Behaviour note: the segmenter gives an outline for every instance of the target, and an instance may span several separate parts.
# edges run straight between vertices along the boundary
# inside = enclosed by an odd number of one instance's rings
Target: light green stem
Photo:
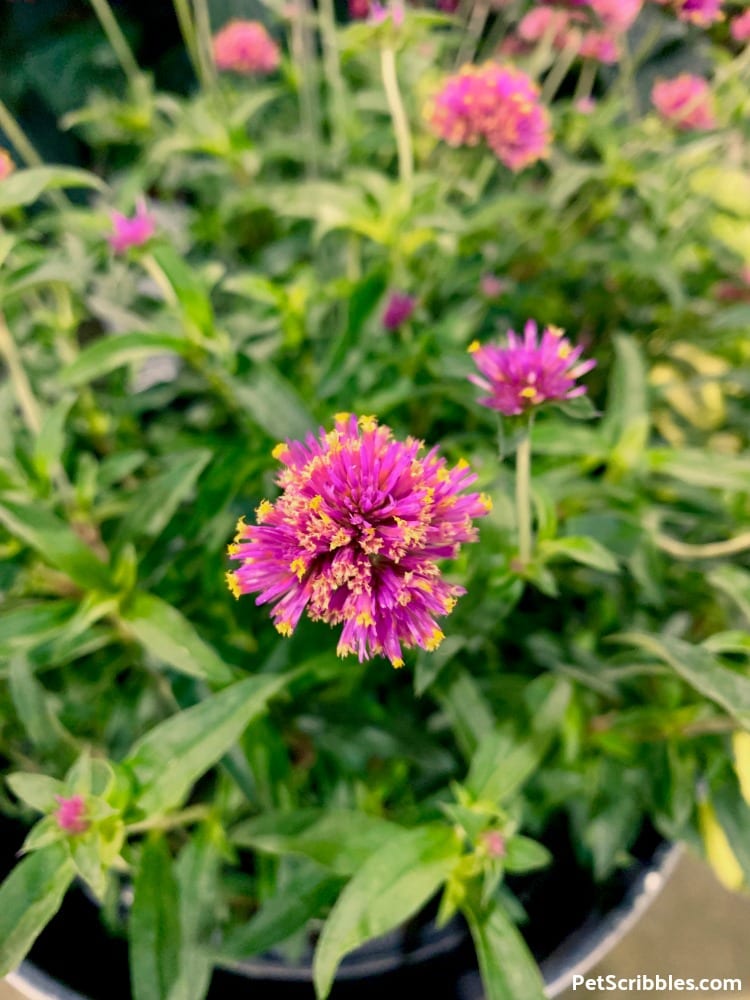
[[[214,86],[216,82],[216,69],[213,57],[213,48],[210,15],[207,0],[194,0],[194,18],[197,54],[200,66],[201,78],[204,86]]]
[[[14,117],[0,99],[0,128],[28,167],[37,167],[43,165],[43,160]]]
[[[196,31],[189,4],[189,0],[173,0],[175,11],[186,49],[195,73],[198,80],[202,80],[202,68]]]
[[[13,390],[20,408],[25,423],[29,430],[35,435],[39,434],[42,424],[41,412],[22,362],[14,339],[3,317],[0,313],[0,356],[5,361]]]
[[[597,73],[597,63],[592,59],[586,59],[583,64],[579,76],[573,98],[574,105],[580,101],[591,97]]]
[[[131,86],[135,86],[140,77],[140,70],[128,43],[107,0],[90,0],[91,5],[125,74],[130,82]]]
[[[326,76],[331,92],[331,130],[335,155],[339,157],[343,154],[345,146],[346,121],[348,114],[348,105],[344,80],[342,75],[338,45],[334,5],[332,0],[319,0],[318,9]]]
[[[532,420],[529,419],[518,445],[516,455],[516,471],[515,494],[519,549],[519,560],[525,568],[531,560],[532,550],[532,511],[531,488],[531,432]]]
[[[456,61],[457,67],[461,67],[466,63],[474,60],[489,14],[490,8],[490,0],[476,0],[471,10],[471,14],[458,53]]]
[[[389,46],[384,46],[381,51],[381,70],[384,88],[393,124],[397,146],[399,166],[399,175],[407,193],[411,193],[413,181],[413,157],[411,135],[408,119],[404,106],[398,82],[395,54],[394,49]]]
[[[579,48],[578,40],[574,40],[571,44],[567,45],[560,54],[546,77],[543,85],[541,98],[544,105],[549,105],[563,82],[578,54]]]

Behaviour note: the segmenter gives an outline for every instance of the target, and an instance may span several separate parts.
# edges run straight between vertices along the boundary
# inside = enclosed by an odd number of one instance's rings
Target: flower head
[[[426,116],[433,131],[452,145],[473,145],[483,138],[499,159],[512,170],[517,171],[546,155],[551,137],[549,115],[539,100],[539,90],[530,78],[519,70],[489,62],[479,67],[468,66],[447,79],[426,110]]]
[[[6,179],[15,169],[14,161],[7,150],[0,148],[0,181]]]
[[[670,80],[659,80],[654,84],[651,96],[653,104],[662,117],[681,130],[695,130],[710,129],[716,126],[709,85],[706,80],[692,74],[684,73]]]
[[[507,416],[517,416],[545,402],[571,399],[586,394],[585,386],[576,385],[576,380],[595,366],[595,360],[579,361],[583,347],[573,347],[559,328],[547,327],[539,342],[537,324],[530,320],[525,324],[523,340],[510,330],[505,344],[489,344],[481,346],[475,342],[469,349],[481,374],[468,376],[470,380],[487,393],[478,402]]]
[[[605,30],[616,33],[626,32],[632,25],[640,12],[643,5],[643,0],[588,0],[588,4],[601,22]]]
[[[449,614],[464,589],[443,581],[437,560],[456,557],[462,543],[476,539],[472,518],[484,516],[491,507],[488,497],[462,491],[476,479],[464,461],[450,469],[434,448],[420,457],[422,443],[410,438],[403,442],[394,439],[388,426],[379,426],[375,418],[338,414],[333,431],[277,446],[273,453],[284,465],[277,481],[283,492],[274,504],[264,500],[257,509],[257,525],[247,525],[240,519],[236,538],[228,553],[242,564],[226,577],[233,594],[257,593],[256,604],[274,603],[271,615],[280,634],[291,635],[305,610],[311,619],[343,626],[336,652],[341,656],[356,654],[361,661],[375,655],[386,655],[394,666],[402,666],[402,646],[434,650],[444,638],[435,618]]]
[[[684,21],[692,23],[700,27],[707,27],[717,21],[721,20],[723,16],[721,10],[722,0],[676,0],[677,14],[678,18]]]
[[[137,205],[135,216],[130,218],[116,211],[112,212],[111,216],[113,227],[113,232],[108,238],[110,245],[115,253],[120,254],[126,252],[131,246],[139,246],[147,242],[154,234],[156,227],[155,220],[148,210],[144,199],[140,199]]]
[[[383,325],[386,330],[393,331],[397,329],[411,317],[416,305],[416,299],[412,296],[398,291],[394,291],[390,293],[382,319]]]
[[[744,42],[750,40],[750,9],[742,14],[737,16],[731,21],[730,28],[730,32],[733,39],[738,42]]]
[[[68,798],[58,795],[54,797],[59,805],[54,815],[60,829],[70,834],[80,834],[86,831],[89,825],[84,817],[85,809],[85,801],[81,795],[74,795]]]
[[[348,0],[348,11],[350,19],[364,19],[368,17],[370,13],[370,0]]]
[[[226,24],[213,38],[213,53],[216,66],[220,71],[232,71],[245,75],[265,75],[273,72],[278,68],[280,61],[280,53],[277,45],[260,22],[235,19]]]

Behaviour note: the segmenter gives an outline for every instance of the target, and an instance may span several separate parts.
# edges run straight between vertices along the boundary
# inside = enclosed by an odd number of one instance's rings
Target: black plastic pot
[[[591,888],[578,880],[575,895],[548,895],[550,888],[548,876],[519,893],[532,918],[526,936],[542,968],[549,998],[558,996],[571,984],[574,975],[585,974],[610,951],[639,918],[661,890],[676,865],[680,849],[650,836],[641,850],[643,856],[600,891],[583,921],[576,917],[581,899],[591,897]],[[354,952],[343,961],[331,1000],[374,1000],[391,990],[407,996],[412,990],[439,1000],[482,1000],[483,994],[467,930],[458,921],[439,931],[432,924],[408,926]],[[97,910],[82,894],[73,892],[66,901],[65,907],[40,937],[30,957],[7,981],[30,1000],[129,1000],[130,994],[125,943],[103,935]],[[210,997],[225,1000],[249,996],[279,1000],[311,1000],[313,994],[309,962],[291,966],[271,957],[248,961],[231,970],[215,971]],[[541,920],[533,914],[541,897],[548,920]],[[569,919],[568,931],[561,934],[557,914]]]

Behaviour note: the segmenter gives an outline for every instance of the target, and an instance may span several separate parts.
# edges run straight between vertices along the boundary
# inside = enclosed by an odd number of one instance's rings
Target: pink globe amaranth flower
[[[507,282],[501,278],[492,274],[488,273],[482,275],[480,279],[480,289],[483,296],[489,299],[498,299],[507,289]]]
[[[213,54],[216,67],[222,71],[232,71],[245,75],[265,75],[274,72],[280,64],[280,53],[277,45],[260,22],[235,19],[227,23],[213,38]]]
[[[139,199],[134,217],[128,217],[116,211],[111,212],[113,232],[108,238],[110,245],[115,253],[120,254],[125,253],[130,247],[143,245],[154,235],[156,228],[155,218],[149,213],[144,199]]]
[[[383,325],[387,330],[392,331],[396,330],[411,317],[416,305],[416,299],[412,296],[398,291],[394,291],[390,293],[382,319]]]
[[[350,19],[359,20],[366,19],[370,13],[370,0],[348,0],[348,11]]]
[[[750,9],[744,13],[735,17],[730,24],[730,32],[733,39],[738,42],[744,42],[750,40]]]
[[[662,117],[681,130],[702,130],[714,128],[716,124],[713,109],[710,89],[707,80],[692,74],[684,73],[670,80],[658,80],[653,87],[651,97],[653,104]]]
[[[643,6],[643,0],[588,0],[589,7],[596,14],[606,32],[615,33],[624,33],[630,28],[638,16]]]
[[[468,348],[481,374],[469,376],[469,380],[488,394],[479,399],[480,403],[507,416],[517,416],[546,402],[557,402],[585,395],[586,387],[575,384],[577,379],[595,367],[595,360],[578,361],[583,349],[581,345],[574,348],[559,328],[547,327],[539,342],[537,324],[530,320],[525,324],[523,340],[512,330],[508,332],[506,344],[491,344],[481,345],[476,341]]]
[[[4,180],[14,172],[15,168],[14,162],[10,154],[7,150],[0,148],[0,181]]]
[[[567,11],[543,6],[532,9],[523,16],[517,27],[517,35],[526,42],[536,43],[549,36],[555,48],[562,48],[566,46],[570,24],[570,16]]]
[[[684,21],[692,23],[700,27],[707,27],[722,19],[723,15],[721,10],[722,0],[676,0],[676,10],[678,18]]]
[[[519,70],[489,62],[479,67],[467,66],[444,81],[443,86],[426,108],[425,115],[432,130],[451,145],[475,145],[482,137],[499,159],[512,170],[517,171],[546,155],[551,137],[549,114],[539,100],[539,90],[530,78]]]
[[[405,15],[403,5],[384,6],[375,0],[372,0],[370,11],[369,20],[372,24],[380,24],[391,18],[395,26],[402,26]]]
[[[280,634],[291,635],[305,610],[311,619],[344,626],[336,649],[339,656],[356,654],[361,662],[377,654],[387,657],[396,668],[403,664],[402,647],[435,650],[444,636],[435,619],[450,613],[464,588],[444,582],[436,560],[456,557],[462,544],[478,537],[472,519],[487,514],[492,504],[487,496],[462,491],[476,479],[464,461],[450,469],[434,448],[421,457],[422,442],[409,437],[404,443],[394,439],[388,426],[379,426],[374,417],[337,414],[333,431],[308,435],[305,443],[288,441],[273,450],[284,467],[277,481],[283,492],[274,504],[264,500],[256,510],[257,525],[246,525],[241,517],[229,555],[242,564],[226,576],[234,596],[257,592],[256,604],[274,603],[271,615]]]
[[[60,829],[70,834],[82,834],[90,827],[84,817],[85,811],[85,801],[81,795],[74,795],[67,798],[59,795],[54,798],[59,803],[54,815]]]
[[[591,30],[582,35],[579,53],[582,57],[592,59],[603,64],[610,65],[618,61],[620,54],[617,39],[607,32]]]
[[[493,859],[500,859],[506,856],[507,850],[505,838],[501,832],[497,830],[488,830],[481,833],[481,841],[489,857]]]

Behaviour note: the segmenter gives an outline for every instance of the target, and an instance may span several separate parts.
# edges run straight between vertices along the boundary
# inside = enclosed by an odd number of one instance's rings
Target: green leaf
[[[73,386],[92,381],[124,365],[169,351],[183,356],[189,352],[190,344],[185,338],[166,333],[138,331],[104,337],[82,351],[74,361],[61,371],[59,378],[64,386]]]
[[[537,767],[541,758],[541,748],[537,743],[529,741],[518,742],[508,730],[496,730],[486,735],[479,744],[473,756],[465,785],[477,800],[484,800],[499,803],[508,798],[524,783]]]
[[[298,873],[271,898],[263,904],[259,911],[245,924],[232,930],[214,957],[217,964],[239,961],[264,952],[287,939],[299,930],[305,927],[309,920],[318,916],[334,902],[341,886],[341,879],[316,868],[305,868]]]
[[[641,633],[625,633],[614,637],[619,641],[645,650],[666,663],[693,688],[722,707],[746,729],[750,729],[750,679],[721,665],[704,647],[692,645],[676,638],[665,636],[654,636]]]
[[[522,836],[514,836],[507,842],[506,853],[503,863],[505,870],[510,873],[523,873],[547,866],[553,861],[553,856],[543,845],[529,838]]]
[[[121,611],[121,622],[146,651],[182,673],[217,684],[228,684],[233,678],[233,671],[199,635],[192,624],[175,608],[155,595],[138,591]]]
[[[15,796],[39,812],[46,813],[56,808],[56,796],[65,794],[65,786],[63,782],[45,775],[35,773],[17,772],[6,776],[6,782]]]
[[[545,994],[541,974],[522,937],[498,902],[490,910],[482,912],[471,906],[466,906],[463,911],[469,925],[477,954],[486,1000],[544,1000]]]
[[[601,431],[610,446],[608,460],[610,468],[617,471],[634,467],[641,459],[648,440],[650,428],[646,367],[641,350],[635,338],[631,336],[617,336],[614,340],[616,359],[610,384],[606,413],[601,425]]]
[[[233,381],[232,386],[236,399],[247,411],[253,420],[271,437],[277,439],[302,439],[315,425],[314,418],[292,384],[270,365],[256,367],[241,380]]]
[[[212,305],[202,278],[188,265],[183,257],[170,245],[162,244],[154,247],[152,254],[171,285],[186,317],[203,333],[211,333],[214,325],[214,318]]]
[[[62,757],[64,748],[69,750],[75,746],[75,741],[69,732],[64,728],[52,706],[50,697],[45,689],[36,679],[29,661],[21,655],[11,658],[9,672],[10,692],[16,712],[32,744],[40,751],[48,753],[56,750]]]
[[[316,995],[321,1000],[328,996],[339,964],[345,955],[367,941],[386,933],[411,917],[432,897],[449,876],[460,855],[460,842],[451,828],[437,824],[399,831],[364,863],[344,889],[325,924],[315,952],[313,972]]]
[[[470,758],[476,750],[481,740],[493,731],[495,724],[495,718],[490,706],[473,677],[467,671],[461,671],[445,692],[439,695],[441,705],[450,723],[463,754]]]
[[[712,799],[717,819],[725,834],[732,850],[743,871],[746,884],[750,886],[750,806],[744,801],[736,782],[723,781],[720,786],[712,788]]]
[[[180,945],[179,974],[169,994],[169,1000],[202,1000],[207,994],[212,972],[213,961],[209,951],[209,938],[214,929],[219,891],[219,877],[221,858],[209,828],[204,826],[181,851],[175,866],[179,895],[179,909],[181,936]]]
[[[231,830],[232,843],[274,854],[301,854],[341,875],[351,875],[365,862],[367,858],[401,831],[401,827],[387,820],[351,810],[335,809],[305,809],[292,812],[274,812],[243,823]]]
[[[48,479],[60,465],[65,442],[65,435],[66,423],[71,408],[76,398],[71,395],[61,399],[45,414],[39,434],[35,443],[33,457],[34,465],[39,474]]]
[[[37,551],[45,562],[63,572],[82,588],[107,591],[113,589],[108,569],[66,523],[40,506],[26,505],[5,500],[0,503],[0,521],[9,532]]]
[[[5,976],[16,968],[25,957],[38,935],[58,910],[74,875],[74,868],[66,844],[56,843],[43,848],[25,857],[14,869],[0,887],[0,976]]]
[[[19,170],[4,180],[0,189],[0,212],[31,204],[45,191],[62,188],[95,188],[103,191],[107,187],[96,175],[80,169],[68,167],[45,166]]]
[[[545,561],[557,558],[567,558],[573,561],[600,571],[610,573],[619,573],[619,565],[613,554],[601,544],[593,539],[588,537],[565,536],[555,539],[541,541],[538,546],[540,554]]]
[[[120,545],[124,541],[144,537],[154,538],[161,534],[171,520],[181,503],[190,496],[200,475],[212,457],[212,452],[207,449],[197,449],[186,452],[179,452],[169,456],[163,471],[143,485],[132,497],[129,508],[117,529],[116,544]]]
[[[750,624],[750,573],[736,566],[725,564],[708,573],[708,579],[709,583],[727,595],[737,606]]]
[[[68,620],[75,607],[71,601],[46,601],[26,605],[4,611],[0,619],[0,647],[5,651],[14,648],[30,648],[54,638],[65,621]]]
[[[167,1000],[170,990],[177,979],[180,947],[180,934],[177,885],[174,875],[169,851],[163,839],[147,842],[143,848],[134,881],[134,896],[128,927],[130,976],[134,1000]]]
[[[134,774],[140,787],[137,803],[146,814],[161,812],[176,806],[182,801],[196,780],[220,760],[238,739],[251,721],[264,713],[271,698],[281,691],[293,675],[251,677],[233,684],[202,702],[157,725],[136,744],[124,762]]]

